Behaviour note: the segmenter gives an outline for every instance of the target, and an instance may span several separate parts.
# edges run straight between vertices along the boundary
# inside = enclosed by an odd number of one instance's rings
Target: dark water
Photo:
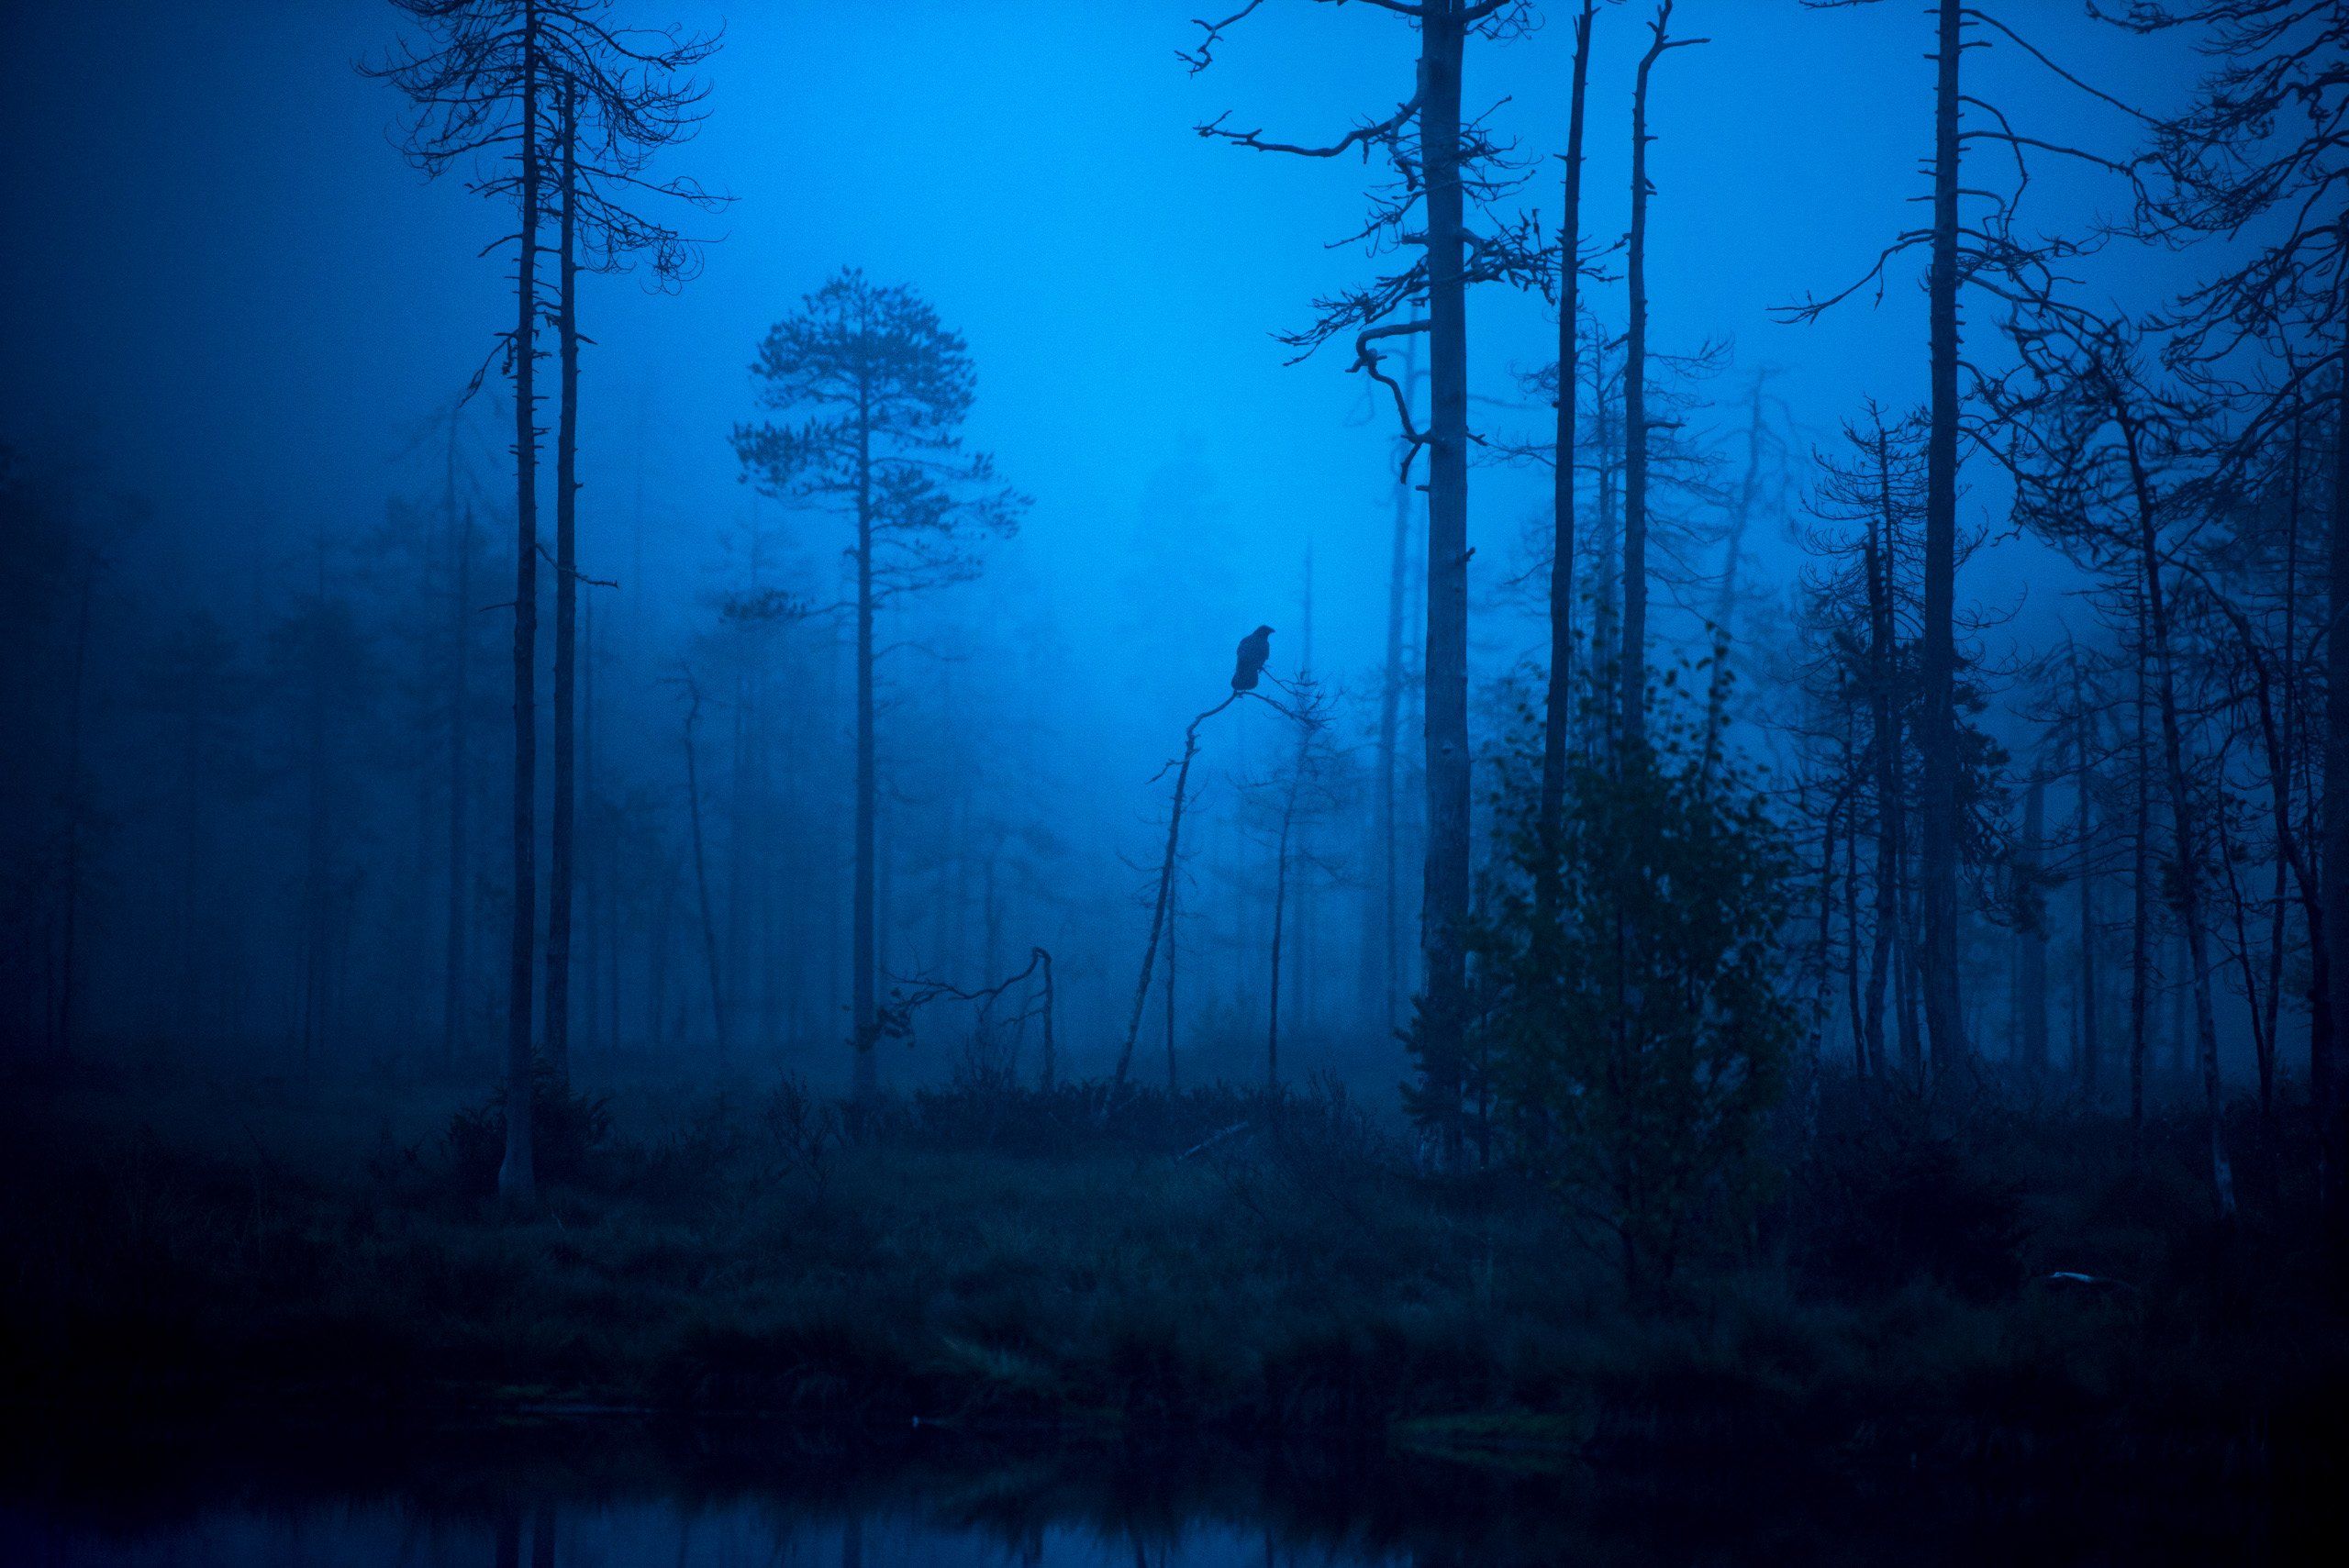
[[[137,1568],[346,1564],[411,1568],[745,1568],[749,1565],[1048,1564],[1059,1568],[1303,1568],[1307,1565],[1568,1563],[1642,1568],[1706,1564],[2268,1562],[2340,1560],[2263,1488],[2215,1485],[2078,1489],[2008,1477],[1939,1481],[1759,1467],[1726,1474],[1719,1464],[1589,1466],[1524,1453],[1464,1460],[1314,1449],[1041,1442],[927,1434],[881,1442],[748,1428],[666,1429],[609,1421],[402,1433],[185,1431],[138,1440],[25,1445],[10,1458],[0,1500],[0,1564]]]

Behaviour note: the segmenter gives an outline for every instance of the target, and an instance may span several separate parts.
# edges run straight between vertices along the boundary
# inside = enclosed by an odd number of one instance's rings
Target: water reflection
[[[0,1506],[0,1562],[61,1568],[277,1568],[326,1562],[379,1568],[736,1568],[740,1565],[1034,1565],[1038,1568],[1411,1568],[1564,1562],[1642,1568],[1702,1564],[2028,1562],[2255,1562],[2276,1558],[2277,1526],[2255,1498],[2210,1498],[2182,1511],[2147,1512],[2145,1496],[2088,1503],[1998,1485],[1885,1488],[1794,1473],[1726,1478],[1718,1466],[1609,1472],[1537,1462],[1476,1463],[1309,1450],[1241,1451],[1207,1446],[1005,1445],[948,1437],[882,1448],[749,1429],[657,1431],[603,1424],[358,1441],[330,1433],[262,1443],[197,1433],[128,1454],[118,1449],[12,1460]]]

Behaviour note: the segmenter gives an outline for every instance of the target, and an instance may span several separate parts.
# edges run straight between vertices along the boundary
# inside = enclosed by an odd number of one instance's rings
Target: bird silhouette
[[[1237,661],[1230,684],[1234,692],[1252,691],[1257,686],[1259,676],[1269,658],[1269,639],[1275,628],[1261,625],[1238,644]]]

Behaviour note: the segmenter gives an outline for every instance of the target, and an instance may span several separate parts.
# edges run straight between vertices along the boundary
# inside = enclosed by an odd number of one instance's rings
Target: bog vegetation
[[[1674,159],[1703,155],[1681,83],[1710,6],[1671,0],[1385,0],[1363,8],[1402,67],[1322,142],[1252,104],[1199,124],[1200,158],[1297,158],[1297,190],[1367,168],[1351,276],[1276,324],[1295,377],[1353,375],[1377,428],[1375,651],[1316,645],[1313,549],[1208,560],[1212,497],[1181,470],[1140,535],[1085,537],[1125,575],[1118,639],[1071,648],[1063,568],[1022,533],[1067,476],[997,466],[982,355],[907,254],[872,270],[795,256],[727,425],[698,440],[747,498],[732,528],[672,515],[603,411],[621,395],[596,337],[618,272],[661,293],[697,286],[732,198],[687,172],[726,82],[723,38],[667,25],[655,0],[391,0],[363,65],[408,163],[495,234],[471,275],[503,325],[427,389],[380,526],[318,518],[293,566],[213,593],[171,510],[26,434],[4,450],[0,977],[6,1067],[0,1348],[18,1410],[612,1407],[1375,1434],[1428,1446],[1794,1443],[1861,1455],[2285,1470],[2330,1462],[2349,1389],[2349,705],[2330,703],[2349,604],[2349,5],[2142,0],[2094,23],[2108,50],[2175,49],[2186,63],[2162,102],[2131,103],[2037,41],[2032,6],[1934,0],[1914,28],[1918,183],[1887,189],[1843,274],[1788,294],[1777,354],[1895,286],[1924,298],[1909,395],[1793,409],[1751,348],[1687,341],[1653,267]],[[1231,55],[1284,39],[1252,0],[1186,33],[1184,67],[1220,91]],[[1532,50],[1571,90],[1558,125],[1478,98],[1479,72]],[[1470,490],[1511,464],[1542,473],[1543,506],[1512,546]],[[1161,636],[1220,573],[1251,607],[1196,647]],[[699,562],[700,582],[647,604],[646,539]],[[2030,624],[1984,568],[2006,558],[2061,609]],[[1626,151],[1621,203],[1585,186],[1586,144]],[[1543,328],[1469,347],[1512,299]]]

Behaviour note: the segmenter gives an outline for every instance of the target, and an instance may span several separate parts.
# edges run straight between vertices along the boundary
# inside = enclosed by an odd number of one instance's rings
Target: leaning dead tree
[[[1280,1051],[1285,940],[1289,917],[1290,886],[1297,872],[1323,863],[1303,841],[1308,823],[1335,807],[1329,774],[1333,759],[1330,738],[1333,705],[1330,694],[1308,675],[1296,684],[1290,714],[1297,725],[1296,745],[1284,780],[1267,781],[1278,794],[1279,805],[1273,814],[1274,885],[1270,921],[1267,1013],[1266,1082],[1267,1092],[1277,1092],[1280,1085]]]
[[[1391,396],[1405,440],[1403,472],[1426,450],[1429,506],[1425,659],[1426,830],[1421,932],[1425,986],[1417,1018],[1418,1051],[1449,1161],[1460,1152],[1467,1006],[1464,931],[1471,894],[1471,762],[1467,718],[1468,467],[1467,288],[1489,281],[1547,292],[1553,264],[1530,222],[1492,211],[1521,181],[1512,147],[1483,122],[1462,115],[1464,65],[1469,44],[1511,36],[1526,25],[1525,0],[1374,0],[1418,29],[1420,50],[1413,89],[1392,110],[1322,144],[1292,143],[1230,126],[1228,114],[1197,127],[1198,135],[1252,150],[1326,160],[1350,155],[1382,163],[1391,178],[1369,192],[1365,221],[1349,239],[1401,264],[1355,288],[1317,300],[1311,324],[1281,336],[1300,361],[1334,339],[1352,344],[1350,370],[1375,380]],[[1392,340],[1416,334],[1427,335],[1430,394],[1427,424],[1420,426],[1403,384],[1385,369]],[[1195,74],[1208,68],[1231,31],[1269,2],[1252,0],[1219,20],[1198,22],[1203,37],[1182,58]]]
[[[1257,691],[1234,687],[1220,702],[1195,716],[1186,727],[1183,751],[1160,773],[1162,778],[1170,768],[1175,775],[1163,849],[1155,885],[1151,923],[1113,1080],[1114,1085],[1121,1090],[1129,1076],[1162,940],[1166,934],[1179,866],[1182,828],[1190,795],[1188,781],[1199,750],[1202,727],[1246,697],[1262,702],[1286,717],[1297,718],[1297,713]]]

